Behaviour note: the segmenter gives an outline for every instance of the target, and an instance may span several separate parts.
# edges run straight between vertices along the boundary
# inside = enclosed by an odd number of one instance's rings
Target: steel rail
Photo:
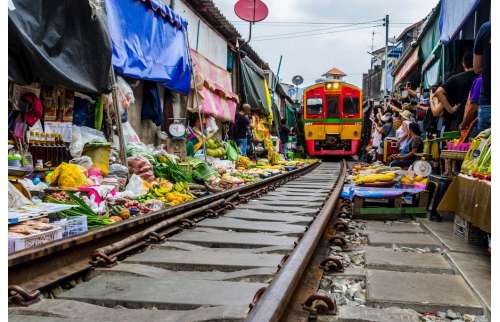
[[[246,322],[269,322],[279,321],[283,316],[296,288],[301,280],[303,275],[326,228],[341,192],[346,173],[347,168],[345,160],[343,160],[341,170],[334,187],[328,199],[311,225],[290,255],[283,266],[251,310]]]
[[[247,185],[206,196],[187,203],[134,218],[118,223],[78,236],[49,243],[40,247],[24,250],[10,255],[8,259],[9,271],[9,285],[22,287],[28,291],[33,290],[42,290],[58,282],[90,269],[89,260],[96,255],[96,250],[103,249],[107,252],[114,252],[113,256],[124,253],[124,250],[136,248],[134,244],[143,244],[146,242],[140,238],[136,240],[129,239],[125,242],[119,243],[132,235],[139,237],[140,233],[155,225],[160,230],[173,225],[186,218],[183,214],[193,215],[201,213],[197,209],[207,210],[207,205],[218,206],[235,198],[235,195],[242,197],[251,194],[260,189],[268,190],[268,188],[295,178],[311,171],[321,163],[316,163],[282,174],[278,175]],[[105,247],[113,244],[117,247],[105,249]],[[97,256],[108,255],[104,251]],[[162,225],[162,221],[167,221],[168,225]]]

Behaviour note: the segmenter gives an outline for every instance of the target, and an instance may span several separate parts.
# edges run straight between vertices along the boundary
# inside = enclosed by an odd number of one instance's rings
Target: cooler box
[[[386,138],[384,141],[384,148],[383,161],[384,163],[388,162],[390,156],[395,154],[399,154],[399,148],[397,139],[393,138]]]

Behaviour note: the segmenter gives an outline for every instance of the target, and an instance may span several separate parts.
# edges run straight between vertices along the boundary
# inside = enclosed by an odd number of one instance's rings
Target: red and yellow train
[[[356,155],[359,151],[361,142],[362,120],[362,104],[361,89],[353,85],[340,81],[333,80],[316,84],[309,87],[304,90],[303,100],[304,114],[304,131],[306,147],[306,152],[312,156],[327,156],[331,155],[348,156]]]

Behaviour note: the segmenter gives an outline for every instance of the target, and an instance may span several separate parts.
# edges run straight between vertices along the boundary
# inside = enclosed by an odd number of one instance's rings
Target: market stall
[[[454,176],[451,183],[438,206],[437,211],[441,213],[454,213],[455,217],[454,230],[455,234],[470,243],[481,245],[485,243],[486,238],[483,237],[485,233],[491,234],[491,130],[487,129],[479,134],[467,145],[468,150],[463,152],[463,161],[460,168],[460,174]]]
[[[372,164],[355,164],[349,177],[350,183],[345,185],[342,193],[342,197],[353,202],[353,213],[355,217],[364,218],[391,220],[412,217],[420,217],[426,214],[426,208],[428,200],[428,193],[426,190],[429,172],[425,169],[421,169],[418,163],[413,167],[407,170],[402,169],[398,167],[390,167],[379,162]]]
[[[264,143],[263,156],[255,161],[240,155],[236,146],[221,133],[224,122],[234,122],[238,97],[232,90],[230,74],[196,52],[188,50],[185,21],[168,7],[157,1],[142,2],[108,0],[105,8],[92,8],[85,3],[52,3],[52,12],[42,10],[40,6],[30,6],[23,1],[14,1],[17,10],[9,12],[9,27],[16,36],[9,40],[9,253],[42,245],[59,239],[72,237],[179,205],[207,195],[235,188],[302,167],[315,160],[284,161],[275,150],[269,132],[273,113],[256,114],[253,119],[255,135]],[[146,145],[127,120],[127,110],[136,104],[133,82],[142,86],[141,118],[150,120],[159,127],[165,124],[160,87],[186,94],[190,92],[192,72],[194,76],[193,105],[184,119],[194,122],[174,122],[170,125],[167,144]],[[60,37],[69,42],[59,55],[47,54],[47,47],[37,42],[41,38],[30,32],[37,30],[58,29]],[[51,14],[69,12],[65,19],[52,27]],[[25,32],[23,20],[36,21],[40,25]],[[190,154],[181,152],[169,142],[173,142],[185,151],[191,140],[185,137],[194,139]],[[79,52],[81,60],[73,62],[74,52]],[[88,45],[102,43],[100,50]],[[142,27],[156,32],[144,33]],[[172,69],[158,68],[157,63]],[[267,90],[263,81],[262,94]]]

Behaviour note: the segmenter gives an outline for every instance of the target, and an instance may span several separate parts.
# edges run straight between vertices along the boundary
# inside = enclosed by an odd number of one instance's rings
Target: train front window
[[[357,97],[349,96],[345,96],[343,99],[343,114],[346,115],[358,115],[359,113],[359,98]]]
[[[327,95],[327,118],[336,118],[340,117],[339,99],[339,95]]]
[[[306,102],[307,114],[313,115],[317,115],[322,114],[322,112],[323,102],[321,98],[308,98]]]

